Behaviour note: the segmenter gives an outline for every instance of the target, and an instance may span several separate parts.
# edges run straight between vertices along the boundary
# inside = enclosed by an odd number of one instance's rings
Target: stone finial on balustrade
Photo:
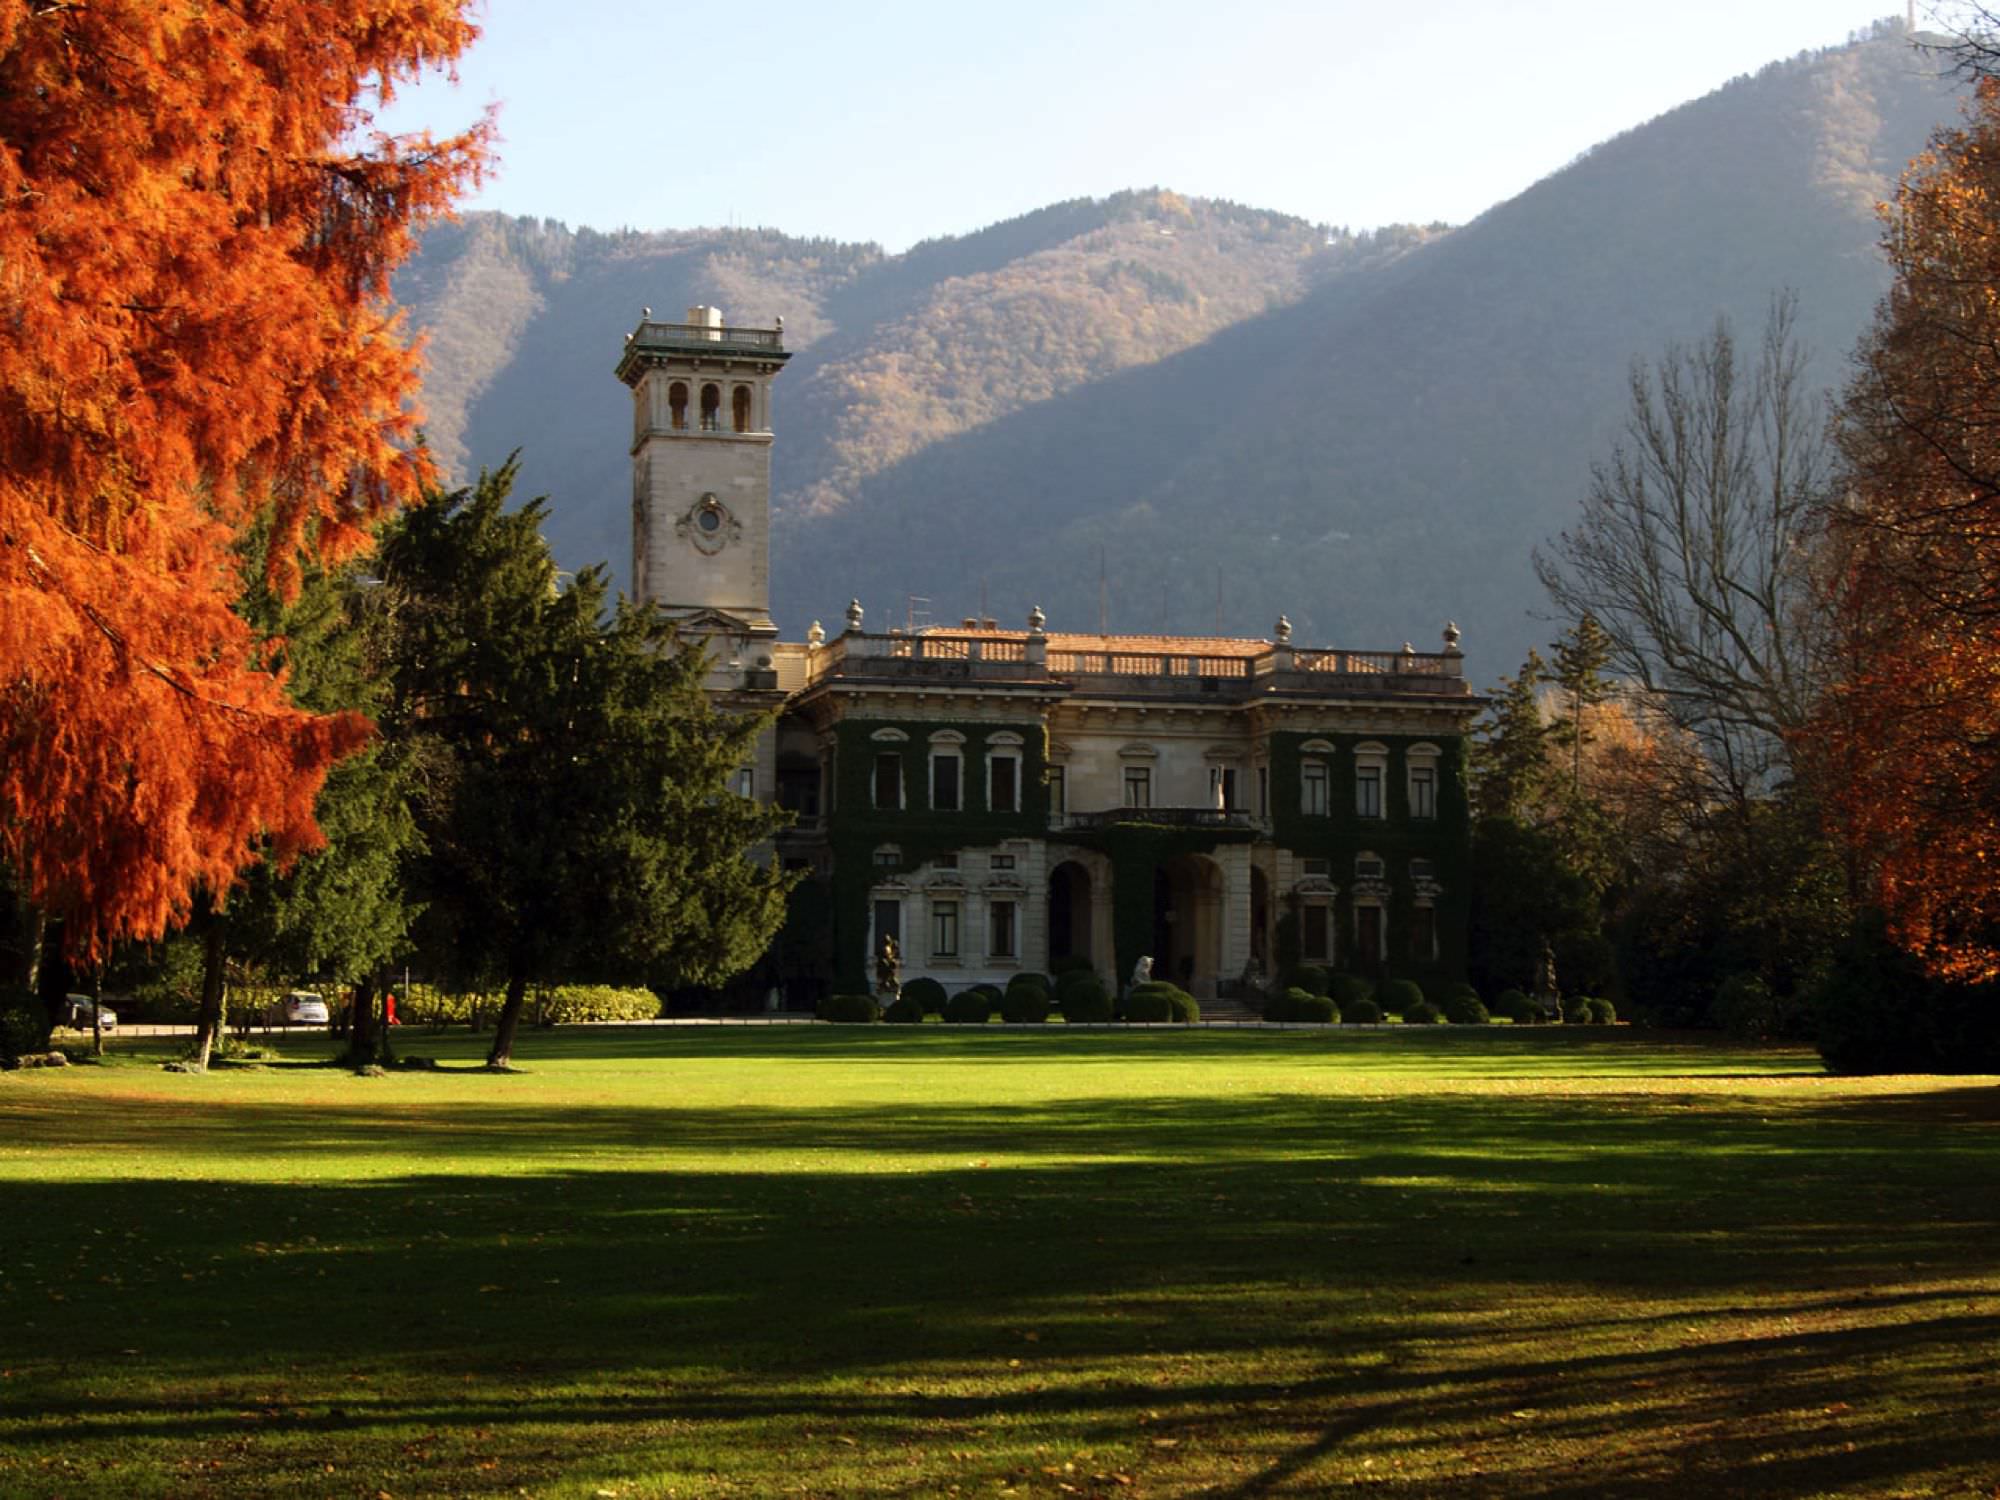
[[[1045,631],[1046,617],[1039,605],[1032,607],[1028,617],[1029,636],[1025,644],[1025,661],[1029,667],[1038,669],[1046,667],[1047,660],[1048,640]]]
[[[1461,637],[1461,633],[1455,622],[1447,621],[1444,627],[1442,636],[1446,655],[1457,656],[1462,654],[1459,644]]]
[[[1043,634],[1046,623],[1046,615],[1038,605],[1031,608],[1028,618],[1028,626],[1031,634],[1039,635]]]
[[[863,608],[858,599],[851,599],[845,612],[847,632],[852,633],[859,633],[862,629],[864,614]]]
[[[1294,663],[1291,639],[1293,627],[1287,616],[1281,614],[1275,624],[1273,636],[1272,667],[1273,672],[1288,672],[1293,669]]]
[[[809,650],[817,650],[823,646],[826,638],[826,632],[820,621],[814,619],[806,634],[806,643]]]

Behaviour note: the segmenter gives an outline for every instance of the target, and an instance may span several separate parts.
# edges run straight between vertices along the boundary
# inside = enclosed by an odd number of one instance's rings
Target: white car
[[[322,996],[316,992],[292,991],[273,1004],[268,1011],[268,1023],[277,1026],[307,1025],[324,1026],[329,1023],[329,1013]]]
[[[91,996],[79,994],[68,994],[65,998],[64,1016],[66,1025],[81,1030],[93,1030],[93,1015],[96,1005]],[[117,1027],[117,1015],[107,1004],[101,1011],[101,1030],[114,1031]]]

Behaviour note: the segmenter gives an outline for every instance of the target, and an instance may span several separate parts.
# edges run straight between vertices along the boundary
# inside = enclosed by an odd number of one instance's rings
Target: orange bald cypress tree
[[[1850,835],[1860,869],[1889,918],[1891,935],[1941,977],[1975,981],[2000,976],[2000,82],[1982,81],[1963,127],[1941,132],[1911,167],[1888,216],[1884,244],[1897,278],[1861,348],[1840,425],[1853,488],[1836,522],[1833,579],[1839,602],[1844,671],[1801,744]]]
[[[115,935],[151,935],[187,912],[198,889],[222,894],[264,839],[282,856],[317,844],[311,808],[328,766],[368,736],[364,720],[297,712],[232,606],[240,587],[232,543],[256,513],[272,517],[271,582],[292,589],[303,549],[334,562],[367,546],[370,522],[419,489],[428,465],[414,445],[415,357],[387,300],[388,278],[424,218],[442,212],[479,170],[489,125],[444,141],[367,134],[374,106],[425,68],[449,65],[475,35],[463,0],[257,0],[256,5],[203,0],[0,0],[0,841],[40,905],[66,916],[86,953]]]

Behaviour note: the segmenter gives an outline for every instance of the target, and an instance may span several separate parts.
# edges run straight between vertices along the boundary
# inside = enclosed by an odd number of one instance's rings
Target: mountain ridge
[[[754,230],[608,234],[478,216],[430,238],[397,289],[433,340],[432,442],[458,473],[524,446],[523,493],[552,493],[551,539],[566,567],[604,559],[621,578],[629,565],[628,418],[608,371],[640,308],[711,302],[741,324],[783,315],[792,362],[777,391],[772,605],[790,636],[859,596],[875,618],[906,619],[918,594],[941,620],[986,609],[1010,621],[1040,604],[1055,628],[1095,628],[1103,569],[1116,628],[1267,632],[1282,608],[1303,638],[1366,647],[1427,640],[1455,617],[1484,679],[1506,670],[1541,636],[1528,550],[1566,524],[1622,413],[1629,362],[1699,336],[1722,314],[1752,334],[1772,293],[1795,289],[1828,386],[1885,285],[1872,206],[1953,105],[1949,85],[1922,71],[1896,24],[1856,42],[1776,63],[1608,140],[1463,227],[1399,227],[1362,236],[1157,188],[1065,203],[902,253]]]

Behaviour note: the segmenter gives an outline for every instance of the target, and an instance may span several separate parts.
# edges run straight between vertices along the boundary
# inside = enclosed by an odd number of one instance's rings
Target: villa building
[[[1015,630],[981,618],[951,629],[869,631],[859,601],[832,637],[816,622],[801,641],[782,641],[769,609],[771,386],[787,359],[781,329],[729,328],[714,308],[691,308],[683,324],[642,321],[628,339],[617,374],[634,392],[633,594],[669,610],[712,654],[710,690],[723,706],[777,712],[737,789],[794,812],[776,855],[806,874],[762,980],[803,1005],[828,989],[866,991],[870,958],[885,933],[898,937],[905,979],[930,974],[952,990],[1082,956],[1115,985],[1140,958],[1199,997],[1300,960],[1371,973],[1462,976],[1468,918],[1465,745],[1480,703],[1465,681],[1456,628],[1445,626],[1441,652],[1307,648],[1280,617],[1270,639],[1082,634],[1050,629],[1038,608]]]

